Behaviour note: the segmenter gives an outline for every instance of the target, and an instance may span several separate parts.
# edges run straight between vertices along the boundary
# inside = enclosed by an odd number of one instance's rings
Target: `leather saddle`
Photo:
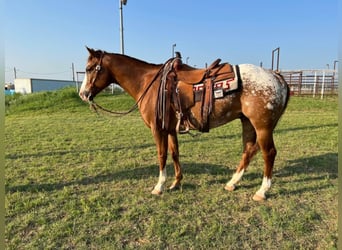
[[[208,68],[202,69],[197,69],[190,66],[182,63],[180,59],[174,65],[174,69],[177,76],[177,80],[185,83],[190,85],[194,85],[198,84],[202,82],[207,78],[215,78],[215,82],[223,79],[235,78],[234,77],[235,74],[231,64],[226,63],[220,64],[221,59],[216,59]]]
[[[182,63],[180,54],[178,51],[174,60],[173,67],[176,76],[180,99],[181,107],[183,111],[187,110],[195,104],[193,87],[196,85],[202,83],[204,84],[204,90],[202,91],[201,114],[201,120],[199,126],[199,130],[203,132],[209,132],[209,116],[212,110],[213,102],[213,86],[214,82],[227,79],[234,78],[235,74],[232,65],[226,63],[220,64],[221,59],[215,60],[208,68],[202,69],[197,69],[190,66]]]

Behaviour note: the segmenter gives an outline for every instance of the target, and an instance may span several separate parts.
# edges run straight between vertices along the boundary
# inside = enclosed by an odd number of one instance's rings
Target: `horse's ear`
[[[88,51],[90,55],[94,55],[95,54],[95,50],[90,48],[86,46],[85,46]]]

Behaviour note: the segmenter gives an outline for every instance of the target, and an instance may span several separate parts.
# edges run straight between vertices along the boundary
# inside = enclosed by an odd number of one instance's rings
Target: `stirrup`
[[[181,126],[182,116],[184,115],[180,112],[176,112],[176,116],[178,121],[177,122],[176,128],[176,132],[180,134],[184,134],[189,133],[190,128],[189,127],[189,126],[184,124],[184,122]],[[180,129],[181,128],[183,129]]]
[[[190,129],[189,130],[189,126],[185,126],[185,127],[182,131],[181,129],[180,131],[178,127],[178,132],[180,134],[185,134],[189,133]]]

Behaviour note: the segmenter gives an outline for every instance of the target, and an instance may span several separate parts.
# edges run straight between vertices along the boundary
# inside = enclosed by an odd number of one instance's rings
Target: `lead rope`
[[[90,107],[90,109],[98,114],[100,114],[99,110],[100,110],[105,113],[111,115],[126,115],[134,111],[138,106],[138,102],[135,103],[129,110],[124,112],[112,111],[105,108],[104,108],[93,101],[89,101]]]

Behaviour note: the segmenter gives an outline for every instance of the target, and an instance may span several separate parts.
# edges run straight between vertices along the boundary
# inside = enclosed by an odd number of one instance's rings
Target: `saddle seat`
[[[176,67],[175,66],[175,71],[177,76],[177,80],[189,85],[194,85],[198,84],[202,82],[207,78],[215,78],[215,80],[219,80],[233,78],[234,76],[234,71],[231,65],[227,63],[220,64],[221,60],[222,59],[216,59],[208,68],[202,69],[197,69],[190,66],[186,64],[178,63]]]

